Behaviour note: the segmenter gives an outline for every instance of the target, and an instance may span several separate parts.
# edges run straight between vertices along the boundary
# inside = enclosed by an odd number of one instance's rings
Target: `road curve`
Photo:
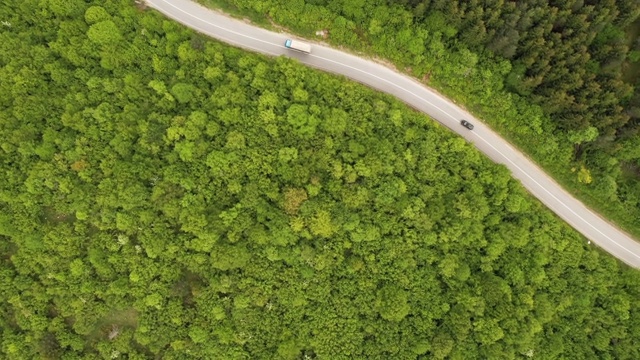
[[[555,213],[596,245],[632,267],[640,268],[640,244],[628,235],[610,224],[573,197],[536,165],[477,119],[448,100],[413,79],[374,62],[323,46],[312,44],[312,54],[303,54],[284,48],[284,42],[290,35],[268,31],[228,17],[199,5],[189,0],[145,0],[148,5],[169,17],[199,32],[236,46],[268,55],[292,57],[309,66],[333,73],[340,74],[376,89],[394,96],[431,117],[460,135],[473,144],[495,162],[505,165],[526,189]],[[474,130],[470,131],[460,125],[460,119],[467,119],[475,124]]]

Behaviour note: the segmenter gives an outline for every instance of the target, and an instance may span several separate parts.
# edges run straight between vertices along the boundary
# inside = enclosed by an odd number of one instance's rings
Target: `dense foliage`
[[[593,125],[603,135],[613,135],[628,122],[629,118],[621,106],[630,95],[631,87],[621,81],[622,65],[627,56],[628,48],[623,30],[636,20],[640,12],[640,6],[636,0],[610,1],[586,1],[582,0],[506,2],[502,1],[446,1],[394,0],[390,2],[406,4],[422,22],[429,23],[431,19],[446,18],[447,24],[457,30],[455,37],[478,52],[485,48],[504,58],[512,59],[513,68],[507,78],[508,85],[519,93],[532,96],[562,129],[583,129]]]
[[[265,17],[312,38],[318,29],[326,29],[326,42],[368,52],[387,59],[466,105],[528,153],[577,196],[640,237],[640,104],[640,93],[634,89],[636,78],[623,78],[623,65],[632,64],[640,74],[640,51],[628,39],[640,26],[636,21],[640,12],[640,5],[636,0],[613,1],[545,1],[353,0],[199,0],[204,3],[214,3],[256,18]]]
[[[154,13],[136,8],[128,1],[87,4],[79,0],[25,0],[0,8],[0,18],[9,23],[0,34],[0,210],[0,353],[7,359],[191,358],[208,359],[402,359],[419,358],[490,359],[534,356],[541,359],[639,359],[640,275],[593,248],[521,189],[504,168],[493,164],[458,137],[392,99],[353,83],[308,69],[284,58],[268,59],[207,40]]]

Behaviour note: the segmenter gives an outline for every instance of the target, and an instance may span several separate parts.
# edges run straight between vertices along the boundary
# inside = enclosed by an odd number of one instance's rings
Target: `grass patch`
[[[92,344],[97,341],[115,337],[122,330],[126,328],[132,329],[136,329],[138,325],[138,314],[136,310],[132,308],[113,311],[101,319],[96,325],[93,331],[87,335],[87,343]],[[93,347],[93,345],[89,345],[89,347]]]
[[[76,219],[75,214],[67,214],[58,212],[51,207],[44,207],[42,211],[41,218],[45,223],[53,224],[64,223],[73,223]]]

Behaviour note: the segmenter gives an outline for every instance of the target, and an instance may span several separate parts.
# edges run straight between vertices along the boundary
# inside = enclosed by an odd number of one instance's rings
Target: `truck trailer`
[[[305,53],[310,53],[311,51],[311,46],[308,44],[300,42],[295,40],[289,39],[288,38],[285,42],[285,47],[291,49]]]

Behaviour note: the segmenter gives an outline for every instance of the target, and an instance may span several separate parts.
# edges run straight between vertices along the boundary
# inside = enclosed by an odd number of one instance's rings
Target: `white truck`
[[[310,53],[311,51],[311,46],[308,44],[300,42],[295,40],[289,39],[288,38],[285,42],[285,47],[291,49],[299,51],[305,53]]]

